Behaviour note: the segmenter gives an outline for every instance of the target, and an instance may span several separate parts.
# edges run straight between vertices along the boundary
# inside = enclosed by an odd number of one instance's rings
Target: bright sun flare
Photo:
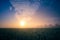
[[[26,24],[26,22],[24,21],[20,21],[20,26],[25,26]]]

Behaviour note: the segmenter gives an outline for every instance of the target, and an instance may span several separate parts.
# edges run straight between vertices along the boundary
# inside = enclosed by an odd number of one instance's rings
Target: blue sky
[[[36,10],[37,12],[40,12],[35,14],[35,16],[37,16],[43,13],[44,15],[46,15],[45,20],[46,18],[50,20],[49,18],[52,18],[55,23],[60,23],[60,0],[0,0],[0,21],[1,23],[0,24],[2,24],[3,25],[4,22],[7,22],[12,20],[15,20],[14,17],[16,10],[15,10],[17,7],[15,7],[16,5],[13,3],[16,2],[16,4],[20,4],[23,3],[23,5],[29,5],[29,6],[32,6],[32,8],[34,8],[34,10]],[[42,13],[40,13],[41,11]],[[38,18],[40,18],[40,16]],[[34,5],[34,6],[31,5]],[[38,5],[36,6],[36,5]],[[36,8],[38,8],[36,9]],[[21,6],[21,5],[20,5]],[[34,7],[35,6],[35,7]],[[32,9],[33,10],[33,9]],[[47,18],[48,17],[48,18]],[[44,18],[43,18],[44,19]],[[39,20],[39,19],[38,20]]]

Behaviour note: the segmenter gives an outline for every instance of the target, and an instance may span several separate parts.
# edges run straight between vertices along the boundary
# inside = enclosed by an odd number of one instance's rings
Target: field
[[[22,28],[24,29],[20,28],[0,28],[0,40],[60,40],[60,28]]]

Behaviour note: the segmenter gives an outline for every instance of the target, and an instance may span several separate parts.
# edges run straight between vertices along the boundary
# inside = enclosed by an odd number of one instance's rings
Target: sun
[[[22,20],[21,22],[20,20],[20,26],[22,27],[26,25],[26,22]]]

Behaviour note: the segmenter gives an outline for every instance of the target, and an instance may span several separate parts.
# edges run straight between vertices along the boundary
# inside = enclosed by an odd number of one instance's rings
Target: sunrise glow
[[[25,27],[26,26],[26,22],[22,20],[21,22],[20,20],[20,25],[21,27]]]
[[[59,8],[60,6],[58,5],[58,2],[57,5],[54,4],[55,3],[55,1],[54,2],[49,0],[49,1],[43,1],[43,0],[7,0],[7,1],[3,1],[1,2],[1,11],[0,11],[0,27],[2,27],[2,28],[7,28],[8,27],[8,28],[42,28],[41,26],[44,26],[45,29],[45,25],[48,25],[49,26],[50,25],[60,24],[60,11],[59,12],[60,8]],[[56,9],[54,9],[54,6],[56,7]],[[46,2],[47,2],[47,3]],[[51,3],[50,3],[51,2]],[[52,3],[53,3],[53,4]],[[52,6],[53,5],[53,6]]]

